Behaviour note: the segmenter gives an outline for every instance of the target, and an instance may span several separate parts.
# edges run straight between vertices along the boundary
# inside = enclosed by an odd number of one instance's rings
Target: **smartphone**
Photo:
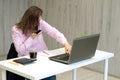
[[[35,32],[37,34],[42,31],[40,30],[39,30]]]

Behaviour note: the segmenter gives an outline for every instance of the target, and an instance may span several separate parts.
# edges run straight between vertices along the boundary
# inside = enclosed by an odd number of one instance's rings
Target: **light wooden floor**
[[[77,80],[103,80],[103,74],[98,72],[93,71],[88,69],[83,68],[79,68],[77,71]],[[72,80],[72,71],[68,71],[70,72],[66,72],[62,74],[57,75],[57,80]],[[108,76],[108,80],[120,80],[120,78],[116,78],[112,76]]]
[[[78,68],[77,71],[77,80],[103,80],[103,74],[98,72],[95,72],[95,71],[84,68]],[[57,80],[72,80],[72,71],[70,71],[60,74],[57,75]],[[108,76],[108,80],[120,80],[120,78],[117,78],[112,76]],[[0,61],[1,60],[5,59],[5,57],[0,57]],[[0,71],[0,80],[2,80],[1,77],[1,68]]]

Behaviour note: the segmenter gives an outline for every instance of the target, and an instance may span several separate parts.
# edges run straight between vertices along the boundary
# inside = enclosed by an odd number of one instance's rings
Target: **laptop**
[[[82,60],[88,59],[94,56],[95,54],[95,53],[97,46],[100,34],[94,34],[90,35],[81,37],[78,37],[73,40],[72,49],[70,54],[66,54],[66,53],[54,56],[49,57],[49,59],[55,61],[63,63],[68,64],[74,63]]]

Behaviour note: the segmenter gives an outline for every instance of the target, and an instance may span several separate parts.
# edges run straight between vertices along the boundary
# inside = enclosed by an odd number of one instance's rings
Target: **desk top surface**
[[[11,63],[13,59],[0,61],[0,68],[5,69],[3,70],[8,70],[12,72],[16,73],[28,78],[33,79],[40,79],[50,76],[58,74],[64,72],[77,68],[81,67],[97,62],[113,57],[114,55],[113,53],[97,50],[96,50],[95,56],[89,59],[74,63],[69,65],[53,61],[49,60],[48,57],[49,56],[45,56],[41,55],[43,56],[38,55],[37,59],[38,60],[33,63],[26,65],[16,64],[18,65],[14,64],[10,64],[10,61]],[[63,51],[63,48],[59,48],[61,49],[56,49],[56,51]],[[27,57],[29,56],[24,56]]]

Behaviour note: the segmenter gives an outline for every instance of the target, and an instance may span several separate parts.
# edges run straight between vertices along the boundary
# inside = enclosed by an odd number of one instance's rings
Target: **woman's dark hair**
[[[41,17],[43,12],[41,8],[40,10],[40,8],[35,6],[32,6],[28,8],[25,12],[20,22],[18,23],[17,24],[18,28],[20,28],[23,32],[23,34],[27,34],[28,31],[33,31],[38,30],[39,19],[40,15]]]

